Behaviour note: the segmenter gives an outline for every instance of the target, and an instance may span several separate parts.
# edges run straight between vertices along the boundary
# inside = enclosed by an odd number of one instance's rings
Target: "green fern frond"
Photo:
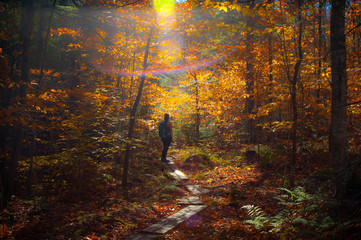
[[[257,229],[260,229],[268,225],[270,221],[270,219],[266,214],[260,207],[253,205],[246,205],[241,208],[246,209],[247,213],[247,215],[252,219],[244,221],[244,223],[252,225]]]
[[[243,222],[245,223],[253,226],[257,229],[260,229],[264,227],[264,223],[257,220],[260,220],[258,219],[254,220],[247,220]]]
[[[273,228],[271,231],[275,231],[282,228],[282,227],[285,223],[289,221],[289,219],[291,212],[287,209],[285,209],[283,210],[275,216],[270,219],[270,223]]]
[[[304,202],[314,201],[319,199],[317,195],[308,194],[303,187],[299,186],[291,190],[290,190],[286,188],[279,188],[279,190],[280,190],[286,193],[287,194],[281,194],[275,197],[275,199],[279,200],[281,205],[291,205],[298,204]]]
[[[247,214],[250,218],[255,219],[253,218],[265,217],[266,215],[264,211],[259,207],[254,205],[246,205],[241,208],[243,208],[247,210]]]

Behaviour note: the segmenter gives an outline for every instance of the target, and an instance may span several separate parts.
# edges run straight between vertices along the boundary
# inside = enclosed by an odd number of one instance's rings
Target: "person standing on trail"
[[[169,119],[169,115],[167,112],[164,116],[164,121],[159,124],[159,136],[160,136],[163,143],[163,148],[161,160],[163,162],[169,162],[166,158],[168,150],[173,138],[172,124]]]

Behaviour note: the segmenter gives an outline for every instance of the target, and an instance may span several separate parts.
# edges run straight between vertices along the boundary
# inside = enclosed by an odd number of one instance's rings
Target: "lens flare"
[[[155,9],[160,16],[168,16],[173,14],[175,6],[175,0],[153,0],[153,5]]]
[[[202,221],[203,221],[202,217],[201,217],[197,215],[194,215],[189,218],[185,220],[185,224],[189,227],[196,227],[200,225],[201,225]]]
[[[103,65],[104,66],[101,66],[93,64],[93,67],[98,70],[103,72],[107,72],[109,74],[113,74],[115,75],[124,77],[128,76],[134,76],[155,75],[153,76],[168,74],[175,74],[183,72],[190,70],[195,70],[204,68],[210,66],[215,65],[220,62],[224,60],[225,56],[221,56],[219,57],[215,57],[211,59],[206,60],[197,62],[191,64],[174,67],[158,69],[149,69],[145,71],[141,70],[131,71],[126,71],[117,69],[112,66],[108,67]]]
[[[181,2],[186,0],[154,0],[154,9],[138,9],[128,8],[95,12],[95,14],[104,14],[108,16],[107,34],[102,35],[101,41],[93,43],[99,48],[91,48],[86,56],[88,62],[98,71],[116,75],[123,77],[136,76],[155,76],[171,74],[176,74],[211,67],[220,63],[232,56],[237,49],[236,47],[223,48],[226,42],[231,46],[238,46],[243,40],[243,35],[239,35],[237,31],[230,31],[230,26],[224,24],[223,17],[212,16],[212,13],[201,9],[197,9],[192,12],[187,12],[187,16],[181,13],[182,8],[177,5]],[[148,36],[149,28],[152,23],[156,30],[152,37],[151,53],[148,60],[148,66],[146,71],[142,70],[143,68],[142,63],[144,52],[145,37]],[[215,34],[213,28],[218,29],[222,34]],[[160,16],[160,14],[171,14],[167,16]],[[200,24],[187,24],[192,22]],[[205,29],[213,30],[207,32]],[[105,40],[107,45],[103,46]],[[119,23],[119,27],[115,26]]]

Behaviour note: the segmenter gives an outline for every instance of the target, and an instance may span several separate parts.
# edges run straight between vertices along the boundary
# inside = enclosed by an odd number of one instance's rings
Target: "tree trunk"
[[[41,1],[41,7],[40,7],[38,15],[39,15],[39,22],[38,26],[37,39],[36,38],[37,44],[37,51],[38,66],[37,66],[40,70],[41,65],[40,64],[42,55],[42,51],[43,51],[45,35],[46,31],[45,32],[46,26],[46,20],[45,22],[46,16],[46,4],[44,4],[44,1]]]
[[[291,98],[292,118],[293,116],[292,123],[292,131],[291,135],[292,143],[292,148],[290,162],[290,184],[292,188],[296,184],[294,183],[295,177],[295,171],[297,159],[297,138],[298,122],[297,99],[297,84],[299,80],[299,76],[300,66],[302,62],[303,58],[302,41],[303,28],[302,27],[302,11],[301,7],[302,5],[302,1],[298,1],[298,30],[299,30],[298,35],[298,47],[297,51],[298,55],[298,59],[295,65],[294,69],[294,73],[293,77],[291,81]]]
[[[345,17],[344,13],[345,9],[345,0],[332,0],[331,5],[331,74],[332,81],[331,84],[332,91],[331,114],[330,143],[329,144],[331,156],[332,156],[333,168],[336,175],[336,197],[340,199],[344,197],[346,192],[346,186],[350,179],[352,174],[352,170],[348,155],[347,119],[347,86],[346,63],[346,51],[345,28]]]
[[[139,105],[145,80],[146,76],[145,72],[147,68],[147,64],[149,52],[151,38],[152,36],[153,28],[151,28],[147,42],[143,63],[143,72],[140,78],[140,84],[138,89],[138,93],[133,105],[130,115],[128,132],[127,141],[126,151],[125,153],[123,170],[122,183],[122,188],[126,188],[128,184],[128,178],[129,162],[131,154],[132,140],[135,123],[136,112]]]
[[[268,58],[269,68],[269,78],[268,80],[269,84],[267,88],[267,92],[271,92],[272,91],[273,83],[273,54],[272,41],[271,37],[268,37],[268,52],[269,60]],[[270,135],[268,136],[267,141],[272,144],[274,143],[273,139],[274,140],[276,136],[274,131],[271,131]],[[267,120],[267,121],[271,126],[272,118],[271,113],[268,113]],[[268,96],[268,103],[270,103],[273,101],[269,94]]]
[[[322,69],[322,61],[323,61],[322,57],[323,53],[322,48],[323,50],[323,44],[324,40],[322,27],[323,21],[323,4],[320,0],[319,2],[318,22],[318,35],[317,50],[318,56],[317,77],[318,82],[317,80],[316,98],[316,102],[320,104],[321,102],[320,92],[321,90],[321,82],[320,84]]]
[[[196,122],[195,126],[196,126],[195,132],[196,130],[195,141],[196,145],[198,144],[200,137],[200,118],[199,101],[199,86],[197,77],[197,73],[195,72],[192,73],[192,74],[195,81],[195,88],[196,106]]]
[[[40,53],[39,58],[40,56],[39,60],[40,72],[38,81],[39,85],[41,83],[44,72],[44,60],[46,55],[47,45],[50,33],[51,24],[53,16],[55,9],[56,1],[58,0],[54,0],[52,8],[50,13],[48,25],[47,30],[45,37],[45,41],[44,39],[42,48],[39,49]]]
[[[19,91],[15,91],[13,97],[20,96],[20,104],[25,104],[26,99],[26,87],[29,81],[29,55],[30,47],[34,16],[33,7],[33,0],[28,0],[23,2],[23,5],[20,30],[21,56],[21,65],[20,67],[21,75]],[[17,166],[21,156],[21,152],[24,133],[21,126],[14,126],[11,130],[10,136],[12,139],[11,149],[12,149],[10,160],[7,165],[7,171],[5,179],[3,186],[2,207],[6,206],[14,192],[15,184],[15,178],[17,174]],[[19,116],[20,119],[23,116]],[[18,106],[19,108],[22,106]]]
[[[247,96],[245,100],[245,104],[246,122],[246,132],[248,135],[248,143],[254,143],[255,135],[255,127],[254,120],[251,118],[253,113],[254,105],[254,75],[253,54],[252,47],[250,46],[254,40],[253,35],[251,32],[252,30],[246,34],[246,49],[248,58],[246,61],[246,90]],[[251,17],[247,17],[247,25],[252,29],[253,24],[252,21]],[[254,1],[252,0],[250,1],[249,2],[249,6],[250,10],[252,10],[254,6]]]
[[[29,81],[29,53],[31,41],[31,37],[33,25],[34,17],[33,1],[32,0],[28,0],[23,2],[23,9],[21,23],[21,38],[20,40],[22,45],[21,62],[21,78],[22,82],[20,92],[20,96],[25,99],[26,93],[26,85]]]

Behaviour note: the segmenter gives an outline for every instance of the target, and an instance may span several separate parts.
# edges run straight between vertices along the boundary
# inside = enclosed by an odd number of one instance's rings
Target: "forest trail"
[[[182,198],[177,200],[177,205],[187,205],[187,207],[183,208],[179,211],[156,223],[146,228],[140,232],[130,236],[127,240],[146,240],[155,239],[158,235],[164,234],[168,232],[174,228],[179,224],[184,221],[190,219],[198,213],[207,207],[201,200],[197,195],[209,192],[207,190],[198,185],[187,184],[189,180],[187,176],[178,169],[174,163],[173,158],[168,157],[169,162],[164,164],[165,167],[173,178],[173,179],[177,181],[180,186],[184,186],[193,196],[186,196]]]

